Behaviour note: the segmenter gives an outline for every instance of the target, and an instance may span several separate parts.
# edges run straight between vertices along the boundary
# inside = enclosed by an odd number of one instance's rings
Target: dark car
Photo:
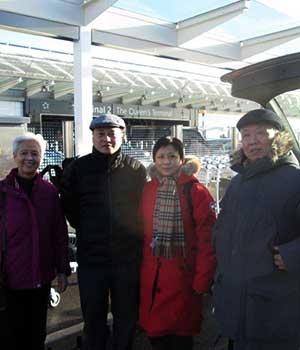
[[[288,122],[287,117],[293,115],[299,116],[299,103],[290,100],[286,93],[300,89],[300,53],[296,53],[268,60],[233,71],[221,77],[221,81],[232,83],[232,95],[236,97],[254,101],[267,108],[274,110],[282,120],[285,126],[291,133],[294,137],[294,153],[299,161],[300,159],[300,150],[298,141]]]

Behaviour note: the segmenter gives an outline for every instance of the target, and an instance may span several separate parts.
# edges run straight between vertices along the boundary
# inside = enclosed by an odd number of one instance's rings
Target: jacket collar
[[[13,168],[3,181],[3,185],[8,189],[10,189],[16,191],[20,191],[20,186],[17,180],[18,173],[18,169],[17,168]],[[41,180],[41,176],[38,172],[35,177],[35,183],[40,181]]]
[[[119,167],[122,161],[122,155],[121,148],[113,154],[112,155],[108,155],[100,152],[94,147],[93,146],[92,155],[95,157],[100,161],[104,162],[104,164],[106,164],[108,168],[113,169]]]

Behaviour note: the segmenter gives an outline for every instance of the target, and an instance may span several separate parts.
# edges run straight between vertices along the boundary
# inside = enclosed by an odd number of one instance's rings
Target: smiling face
[[[155,162],[156,168],[159,174],[163,176],[171,176],[175,175],[181,165],[182,165],[183,161],[182,161],[178,152],[172,145],[167,145],[169,146],[163,146],[159,148],[155,155]]]
[[[254,161],[261,158],[266,157],[272,157],[272,149],[271,147],[272,141],[278,130],[274,129],[272,126],[264,124],[253,124],[245,126],[241,129],[242,145],[243,150],[245,155],[250,161]]]
[[[14,156],[14,160],[17,166],[18,170],[18,176],[25,178],[32,178],[35,176],[36,172],[39,167],[41,160],[41,150],[40,146],[36,141],[32,140],[27,140],[20,143],[18,148]]]
[[[93,144],[96,149],[101,153],[109,155],[113,154],[118,151],[122,144],[123,132],[120,128],[114,127],[108,127],[106,128],[97,128],[93,130]]]

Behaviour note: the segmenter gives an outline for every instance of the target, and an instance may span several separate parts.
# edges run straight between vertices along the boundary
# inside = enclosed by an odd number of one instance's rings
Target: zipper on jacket
[[[183,263],[185,269],[190,272],[192,272],[192,267],[187,263],[187,259],[185,257]]]
[[[112,252],[112,230],[113,226],[112,223],[113,213],[112,202],[111,183],[111,171],[109,168],[107,171],[107,189],[108,199],[109,217],[109,232],[110,248]]]
[[[158,290],[157,285],[158,285],[159,271],[161,266],[161,262],[159,258],[157,258],[157,267],[154,280],[153,285],[151,296],[151,304],[149,309],[149,313],[152,309],[154,304],[155,296]]]

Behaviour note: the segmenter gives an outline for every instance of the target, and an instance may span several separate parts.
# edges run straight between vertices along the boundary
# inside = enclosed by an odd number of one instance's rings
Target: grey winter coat
[[[273,158],[264,158],[248,164],[243,157],[243,152],[239,150],[240,159],[231,167],[239,173],[232,180],[221,203],[221,211],[214,230],[214,242],[217,258],[217,269],[214,286],[215,315],[222,335],[242,343],[257,344],[252,346],[238,347],[240,349],[269,349],[267,343],[273,343],[272,349],[285,349],[284,344],[290,343],[294,344],[288,349],[297,349],[300,320],[300,232],[297,216],[298,204],[300,200],[300,171],[294,158],[290,153],[284,137],[280,134],[275,141]],[[279,271],[274,264],[273,253],[273,246],[278,246],[288,271]]]

